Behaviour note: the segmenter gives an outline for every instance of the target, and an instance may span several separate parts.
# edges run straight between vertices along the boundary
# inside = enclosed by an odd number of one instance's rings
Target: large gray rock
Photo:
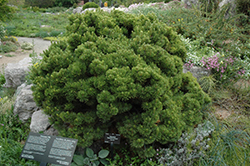
[[[30,58],[25,58],[18,63],[8,63],[6,68],[5,69],[5,76],[6,82],[4,86],[5,87],[9,88],[10,87],[16,88],[20,85],[25,82],[25,76],[28,74],[29,70],[29,66],[31,65],[32,59]]]
[[[219,3],[219,5],[220,9],[226,5],[228,5],[228,8],[225,15],[225,18],[229,18],[230,16],[234,16],[236,13],[236,5],[235,0],[223,0],[223,1]]]
[[[15,115],[18,115],[20,120],[24,122],[26,122],[30,117],[31,119],[32,114],[39,109],[36,104],[33,98],[33,93],[31,89],[31,86],[33,85],[27,85],[24,83],[19,87],[17,88],[16,97],[17,95],[16,100],[14,105],[14,109],[13,111]]]
[[[39,132],[43,132],[50,127],[50,124],[48,118],[50,116],[43,114],[45,113],[41,110],[39,110],[37,111],[32,114],[30,127],[30,131],[33,132],[37,133]]]
[[[73,14],[80,13],[82,12],[82,7],[78,7],[74,9],[73,10]]]
[[[208,76],[211,75],[211,71],[206,69],[207,68],[194,66],[190,69],[185,66],[183,66],[183,73],[191,72],[193,76],[197,78],[197,80],[198,80],[204,76]]]
[[[97,9],[95,8],[89,8],[85,9],[86,10],[79,12],[82,14],[83,14],[87,11],[95,11]]]
[[[39,133],[41,132],[47,135],[55,136],[58,135],[58,131],[55,129],[54,128],[54,127],[50,125],[49,120],[49,116],[45,114],[42,110],[39,110],[37,111],[32,114],[30,127],[30,131],[32,132]]]

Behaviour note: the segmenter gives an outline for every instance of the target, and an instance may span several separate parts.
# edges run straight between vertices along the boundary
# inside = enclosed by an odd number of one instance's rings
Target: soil
[[[0,58],[0,72],[2,72],[5,67],[6,67],[8,63],[17,63],[23,59],[29,57],[29,56],[33,51],[33,50],[23,50],[19,47],[17,51],[8,53],[0,53],[0,56],[2,56],[2,58]],[[17,37],[18,41],[20,45],[24,42],[34,43],[32,44],[34,44],[34,53],[35,51],[38,55],[48,48],[51,44],[51,42],[46,40],[44,40],[40,38],[31,38],[21,37]],[[8,57],[8,55],[11,55],[11,57]]]

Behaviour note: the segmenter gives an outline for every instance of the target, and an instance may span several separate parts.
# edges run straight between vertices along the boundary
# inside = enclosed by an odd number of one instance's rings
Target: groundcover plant
[[[67,27],[68,40],[54,43],[44,52],[44,56],[40,63],[33,66],[30,75],[33,85],[34,98],[38,105],[42,107],[45,113],[50,116],[50,122],[58,129],[61,136],[77,138],[79,146],[88,147],[95,141],[103,138],[105,132],[118,132],[140,156],[151,157],[155,155],[155,145],[164,144],[178,140],[183,131],[199,123],[202,119],[201,111],[204,105],[210,103],[210,98],[204,93],[191,73],[183,74],[183,61],[186,57],[186,51],[184,46],[176,32],[165,24],[157,20],[156,16],[152,14],[137,16],[117,11],[109,13],[98,10],[94,12],[87,12],[83,15],[77,14],[69,16],[70,23]]]

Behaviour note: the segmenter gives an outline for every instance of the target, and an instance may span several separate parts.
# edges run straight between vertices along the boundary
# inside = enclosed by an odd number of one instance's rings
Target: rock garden
[[[249,2],[242,0],[229,1],[225,0],[184,0],[180,1],[176,0],[163,2],[139,0],[135,1],[107,1],[103,8],[99,1],[89,2],[67,1],[60,2],[56,0],[52,3],[21,1],[16,2],[2,0],[0,4],[0,61],[2,65],[0,76],[0,165],[39,165],[39,162],[20,158],[21,151],[30,132],[77,139],[78,143],[71,166],[118,165],[150,166],[167,165],[171,166],[188,165],[250,165],[250,112],[250,84],[249,80],[250,72],[250,27]],[[111,155],[110,146],[103,141],[105,133],[121,134],[120,144],[114,146]],[[2,13],[1,5],[7,9]]]

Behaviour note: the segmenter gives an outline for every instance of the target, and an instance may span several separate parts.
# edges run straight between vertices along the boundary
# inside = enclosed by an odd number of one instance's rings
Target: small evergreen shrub
[[[99,5],[94,2],[88,2],[84,4],[82,8],[82,10],[84,10],[88,8],[99,8]]]
[[[32,88],[35,101],[50,117],[50,121],[59,131],[61,136],[69,137],[78,139],[78,146],[88,147],[96,140],[103,139],[105,132],[117,131],[129,142],[131,147],[141,156],[152,157],[155,153],[155,142],[163,144],[178,140],[184,130],[191,128],[202,120],[201,111],[204,105],[210,102],[208,95],[204,93],[191,73],[182,73],[183,60],[186,59],[186,51],[184,46],[176,32],[165,24],[159,21],[154,14],[137,16],[118,11],[113,11],[109,13],[98,10],[94,12],[87,12],[83,15],[78,14],[69,16],[70,23],[67,27],[67,40],[54,43],[44,52],[44,56],[40,63],[31,68],[30,78],[34,84]]]

